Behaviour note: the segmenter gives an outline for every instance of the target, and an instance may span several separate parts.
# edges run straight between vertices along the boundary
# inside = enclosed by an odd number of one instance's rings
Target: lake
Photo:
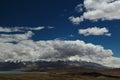
[[[47,74],[47,72],[28,72],[16,71],[0,71],[0,74]]]

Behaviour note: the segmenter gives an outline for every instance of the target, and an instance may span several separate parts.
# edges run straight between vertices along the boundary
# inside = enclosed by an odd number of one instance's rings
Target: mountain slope
[[[50,67],[55,68],[66,68],[75,67],[87,69],[104,69],[108,68],[104,66],[99,64],[90,62],[82,61],[39,61],[35,62],[0,62],[0,70],[9,70],[13,69],[28,68],[46,68]]]

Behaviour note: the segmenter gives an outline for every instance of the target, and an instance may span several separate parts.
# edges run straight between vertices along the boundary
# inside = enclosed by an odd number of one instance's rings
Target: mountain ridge
[[[83,61],[63,61],[57,60],[59,61],[43,61],[29,62],[31,61],[27,62],[9,62],[11,61],[5,62],[0,62],[0,70],[11,70],[15,69],[28,68],[49,68],[47,67],[56,68],[66,68],[75,67],[87,69],[107,69],[109,68],[100,64],[91,62]]]

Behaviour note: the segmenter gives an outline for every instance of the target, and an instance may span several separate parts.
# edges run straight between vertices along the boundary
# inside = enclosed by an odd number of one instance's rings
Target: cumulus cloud
[[[110,64],[108,63],[104,63],[104,61],[108,58],[112,57],[113,52],[109,49],[105,49],[105,48],[99,45],[95,45],[91,43],[85,43],[84,41],[78,40],[74,41],[64,40],[65,41],[60,40],[56,40],[40,41],[25,40],[21,40],[23,41],[20,41],[16,44],[10,43],[6,43],[0,42],[0,57],[0,61],[14,61],[18,60],[23,61],[30,61],[45,60],[49,60],[53,61],[60,60],[73,60],[71,61],[78,60],[78,61],[81,60],[95,62],[106,65]],[[111,61],[115,62],[113,60],[113,59]]]
[[[94,27],[90,27],[92,28],[83,29],[79,29],[79,34],[81,34],[85,36],[94,35],[100,35],[111,36],[111,32],[110,34],[109,31],[107,28],[103,27],[104,28]]]
[[[93,62],[105,65],[105,66],[116,67],[120,67],[120,61],[119,63],[120,58],[117,58],[112,56],[113,54],[112,50],[108,49],[105,49],[103,46],[99,45],[95,45],[91,43],[85,43],[84,41],[80,40],[72,40],[74,41],[66,40],[49,40],[45,41],[45,40],[34,41],[30,38],[35,34],[32,32],[33,29],[30,31],[26,30],[27,32],[20,33],[10,34],[11,33],[0,34],[0,60],[1,62],[8,61],[36,61],[40,60],[51,61],[62,60],[81,61],[81,60],[84,61]],[[107,34],[109,32],[105,31],[104,32],[104,34]],[[105,28],[101,31],[105,30],[107,28]],[[39,29],[35,29],[34,30],[38,30]],[[100,33],[99,30],[98,32]],[[97,32],[96,34],[98,34]],[[14,43],[15,42],[17,43]]]
[[[84,18],[82,17],[78,17],[70,16],[69,19],[73,24],[78,24],[84,20]]]
[[[74,25],[76,19],[77,24],[81,22],[82,21],[84,21],[84,19],[93,20],[93,21],[96,20],[111,20],[120,19],[120,14],[119,16],[120,12],[120,8],[119,10],[120,6],[120,0],[84,0],[84,7],[86,11],[84,12],[82,16],[76,17],[72,16],[72,18],[75,20],[70,20]],[[81,20],[82,17],[83,20]]]

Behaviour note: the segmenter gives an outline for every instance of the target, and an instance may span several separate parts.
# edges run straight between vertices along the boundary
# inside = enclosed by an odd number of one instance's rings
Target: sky
[[[26,61],[33,60],[31,61],[40,60],[56,60],[60,59],[65,60],[82,60],[99,63],[108,66],[116,67],[120,67],[120,36],[119,38],[120,30],[119,26],[120,24],[120,9],[119,11],[120,5],[120,0],[0,0],[0,55],[1,53],[0,61],[12,61],[19,60]]]

